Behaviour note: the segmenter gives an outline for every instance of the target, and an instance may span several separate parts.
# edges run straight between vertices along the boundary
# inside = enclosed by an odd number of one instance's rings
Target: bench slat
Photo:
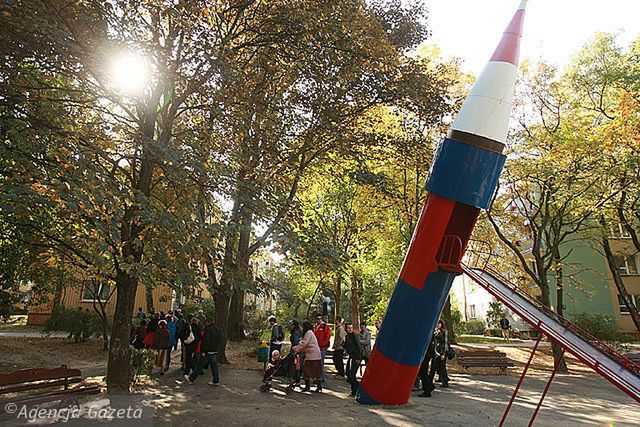
[[[54,380],[81,376],[80,370],[76,369],[70,369],[65,366],[53,369],[39,368],[26,369],[7,374],[0,374],[0,386],[4,386],[27,383],[46,380]]]
[[[42,389],[51,387],[64,385],[78,383],[83,380],[79,377],[51,381],[37,382],[32,382],[27,384],[16,386],[0,389],[0,395],[24,391]]]

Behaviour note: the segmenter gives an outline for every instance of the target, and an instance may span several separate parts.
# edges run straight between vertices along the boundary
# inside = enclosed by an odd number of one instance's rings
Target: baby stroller
[[[264,373],[262,381],[263,384],[259,387],[261,392],[266,392],[271,389],[271,382],[274,377],[285,377],[290,380],[290,384],[285,389],[285,394],[291,392],[295,386],[293,380],[295,373],[299,366],[299,356],[293,352],[289,353],[285,358],[279,358],[280,354],[278,350],[274,350],[272,357],[272,362],[267,367]]]

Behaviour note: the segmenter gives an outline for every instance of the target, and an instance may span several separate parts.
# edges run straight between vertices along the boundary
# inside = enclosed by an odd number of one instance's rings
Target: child
[[[271,362],[268,364],[263,377],[263,382],[267,382],[270,378],[278,369],[282,363],[282,358],[280,353],[278,350],[274,350],[271,354]]]

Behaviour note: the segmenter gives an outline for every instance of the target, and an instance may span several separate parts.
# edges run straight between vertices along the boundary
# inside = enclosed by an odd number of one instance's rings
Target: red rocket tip
[[[519,51],[520,41],[524,19],[524,14],[527,0],[522,0],[521,4],[504,32],[500,42],[493,54],[490,61],[508,62],[516,66],[518,65]]]

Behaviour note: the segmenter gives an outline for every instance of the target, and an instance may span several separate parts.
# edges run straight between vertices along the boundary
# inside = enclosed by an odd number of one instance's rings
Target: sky
[[[529,0],[526,11],[523,36],[520,49],[521,58],[542,59],[561,67],[567,64],[571,56],[592,39],[595,33],[601,31],[621,32],[620,43],[627,44],[640,34],[640,0]],[[510,19],[520,3],[520,0],[425,0],[428,10],[428,26],[433,33],[428,42],[439,46],[445,57],[459,57],[462,61],[462,70],[478,75],[489,59]]]

